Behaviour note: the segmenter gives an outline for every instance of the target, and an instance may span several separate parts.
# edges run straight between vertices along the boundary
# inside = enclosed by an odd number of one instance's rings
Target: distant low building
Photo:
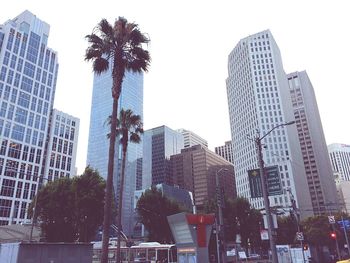
[[[194,202],[193,200],[193,196],[191,192],[181,188],[164,184],[160,184],[156,185],[157,189],[161,191],[163,195],[164,196],[173,201],[177,203],[184,208],[189,211],[193,211],[193,206]],[[145,233],[145,230],[143,225],[139,223],[135,219],[134,228],[134,237],[143,237]],[[144,189],[135,191],[134,196],[134,208],[135,214],[134,218],[136,218],[137,217],[136,212],[137,203],[144,192],[151,188],[146,188],[148,189]]]
[[[180,154],[173,155],[170,159],[171,161],[172,175],[175,184],[182,188],[192,192],[194,196],[194,202],[199,212],[202,211],[207,201],[211,200],[216,198],[216,173],[218,173],[220,186],[223,188],[225,196],[231,198],[236,197],[236,192],[233,165],[222,157],[209,150],[209,149],[200,145],[196,145],[189,148],[183,149]]]
[[[207,140],[204,139],[192,131],[181,128],[181,129],[176,130],[179,132],[183,135],[184,139],[184,148],[188,148],[198,144],[204,146],[204,147],[208,147],[208,143]]]
[[[215,153],[221,156],[225,159],[233,164],[233,154],[232,141],[226,141],[225,144],[226,145],[215,147]]]

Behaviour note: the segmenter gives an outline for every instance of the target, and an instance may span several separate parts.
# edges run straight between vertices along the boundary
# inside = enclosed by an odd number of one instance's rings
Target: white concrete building
[[[18,16],[0,25],[0,148],[0,185],[1,189],[0,196],[0,225],[24,222],[28,219],[27,208],[37,191],[39,183],[39,177],[46,177],[44,171],[46,144],[48,133],[50,116],[53,105],[58,67],[57,58],[57,53],[47,46],[50,26],[28,11],[25,11]]]
[[[294,120],[294,117],[287,79],[282,65],[282,61],[279,49],[270,31],[268,30],[241,39],[229,55],[228,62],[228,77],[226,81],[233,151],[237,191],[237,195],[248,198],[255,208],[264,208],[263,198],[251,198],[247,170],[258,168],[257,152],[253,140],[259,131],[261,137],[278,125]],[[283,194],[269,197],[271,206],[280,206],[287,207],[291,205],[290,196],[287,190],[291,190],[301,210],[302,217],[312,215],[311,206],[311,199],[306,178],[298,137],[296,126],[290,125],[276,129],[263,139],[263,158],[266,166],[278,165],[281,182],[284,190]]]
[[[182,128],[177,130],[177,132],[179,132],[183,135],[184,139],[184,148],[188,148],[193,146],[196,145],[201,145],[208,148],[208,142],[204,139],[195,133],[191,131]]]
[[[306,175],[312,202],[312,208],[315,215],[326,214],[329,210],[338,209],[339,200],[337,197],[337,192],[330,162],[327,151],[327,147],[318,108],[313,87],[305,71],[289,73],[287,76],[292,103],[299,139],[301,150],[303,157],[303,163],[305,167]]]
[[[48,146],[52,147],[52,143],[55,137],[50,137],[50,127],[56,123],[57,114],[66,119],[66,125],[60,124],[60,135],[56,138],[62,139],[61,152],[64,152],[60,158],[56,154],[55,165],[59,171],[59,176],[66,176],[76,174],[75,161],[79,123],[77,119],[53,109],[58,68],[57,53],[47,46],[50,27],[46,22],[42,21],[29,11],[24,11],[15,18],[7,21],[0,26],[0,225],[16,224],[24,222],[30,222],[28,215],[28,207],[39,187],[51,179],[46,168],[50,163],[49,157],[53,151]],[[73,128],[73,120],[77,126]],[[51,119],[52,113],[55,119]],[[68,119],[72,120],[68,125]],[[74,139],[70,140],[73,134]]]
[[[69,177],[77,175],[77,169],[75,166],[78,141],[79,128],[80,120],[77,118],[56,109],[53,109],[50,123],[49,140],[47,152],[48,161],[46,162],[44,174],[48,175],[48,181],[52,181],[62,177]]]
[[[332,144],[328,145],[328,151],[334,173],[339,173],[340,177],[339,179],[345,181],[350,181],[350,145],[343,144],[337,143]]]

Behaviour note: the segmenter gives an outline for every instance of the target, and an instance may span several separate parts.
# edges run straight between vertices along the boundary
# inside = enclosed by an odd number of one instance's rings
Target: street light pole
[[[222,226],[223,228],[223,220],[222,207],[221,192],[219,180],[219,173],[222,171],[228,171],[228,169],[226,168],[220,168],[216,173],[215,179],[216,183],[216,193],[218,212],[218,216],[219,222],[217,230],[217,252],[218,262],[226,263],[226,252],[224,248],[225,246],[221,249],[221,253],[220,254],[219,237],[218,239],[219,235],[222,239],[224,238],[223,231]],[[222,240],[223,242],[225,241],[223,240]],[[220,260],[221,257],[221,262]]]
[[[260,138],[259,132],[257,135],[254,140],[256,145],[260,174],[261,175],[262,191],[267,220],[268,229],[269,241],[271,251],[272,263],[278,263],[278,259],[277,252],[272,230],[273,228],[273,224],[271,215],[269,199],[268,195],[268,191],[267,180],[266,175],[264,171],[264,164],[262,152],[262,145],[261,141],[274,130],[280,127],[293,124],[296,123],[293,121],[278,125],[273,128]]]
[[[35,196],[34,206],[33,210],[33,214],[31,227],[29,239],[29,242],[32,242],[33,232],[34,228],[34,224],[35,224],[37,220],[36,219],[37,213],[36,213],[38,198],[40,188],[41,184],[40,180],[42,179],[43,180],[48,180],[48,179],[41,176],[38,177],[39,179],[37,193]]]

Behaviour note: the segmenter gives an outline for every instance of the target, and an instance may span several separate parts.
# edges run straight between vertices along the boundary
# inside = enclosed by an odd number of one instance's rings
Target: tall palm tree
[[[93,61],[93,70],[95,74],[99,75],[111,68],[112,84],[111,88],[113,101],[110,130],[108,161],[108,170],[106,187],[104,211],[103,232],[102,248],[101,263],[107,263],[108,257],[108,249],[111,211],[114,162],[117,120],[118,102],[122,89],[122,84],[126,71],[142,73],[147,71],[151,59],[148,51],[143,49],[143,45],[149,43],[149,38],[139,30],[138,25],[134,23],[129,23],[124,17],[119,17],[112,26],[106,19],[102,19],[91,34],[86,36],[89,46],[86,51],[85,60],[89,61]]]
[[[119,193],[118,204],[117,225],[118,229],[117,242],[117,261],[115,262],[120,262],[120,248],[121,232],[120,234],[121,226],[122,204],[123,190],[125,175],[125,171],[126,157],[128,145],[129,141],[135,143],[139,143],[141,139],[140,135],[143,133],[143,126],[140,115],[134,115],[132,110],[128,109],[125,112],[123,108],[120,112],[120,116],[117,122],[116,135],[120,137],[120,143],[122,147],[122,162]]]

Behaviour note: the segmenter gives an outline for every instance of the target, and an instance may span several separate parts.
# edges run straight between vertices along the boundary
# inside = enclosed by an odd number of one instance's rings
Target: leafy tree
[[[147,36],[141,33],[137,24],[128,22],[125,18],[119,17],[112,26],[106,19],[102,19],[94,30],[92,34],[85,36],[90,45],[86,51],[85,60],[89,61],[93,61],[93,71],[98,75],[106,71],[111,68],[112,84],[111,88],[113,101],[110,130],[108,162],[108,169],[104,211],[103,232],[103,237],[101,263],[107,263],[108,259],[108,253],[109,233],[111,209],[115,149],[117,120],[118,102],[122,89],[122,84],[126,71],[139,72],[147,71],[150,61],[150,56],[148,51],[142,48],[142,44],[146,44],[150,41]]]
[[[169,243],[174,241],[172,235],[167,219],[167,216],[181,212],[185,211],[185,209],[181,207],[176,203],[163,196],[161,191],[156,189],[156,187],[152,187],[151,189],[146,191],[139,199],[137,205],[137,210],[139,217],[139,222],[143,224],[147,230],[149,234],[148,238],[151,241],[165,242]]]
[[[277,240],[276,244],[290,244],[295,243],[295,238],[297,230],[297,223],[293,217],[291,216],[286,216],[284,217],[278,217]]]
[[[317,246],[328,245],[330,244],[329,231],[330,233],[330,227],[327,216],[321,215],[323,216],[316,216],[310,217],[302,221],[303,230],[306,240],[309,244]]]
[[[223,208],[223,212],[225,231],[225,237],[226,241],[234,241],[237,233],[241,235],[241,240],[244,247],[248,247],[248,240],[253,246],[257,246],[261,243],[260,236],[260,224],[262,220],[261,213],[257,210],[251,207],[250,203],[244,198],[240,197],[232,200],[228,198],[225,202],[225,208]],[[215,201],[209,200],[205,207],[206,213],[216,213],[217,206],[215,205]]]
[[[91,241],[95,234],[98,227],[102,222],[105,183],[95,170],[87,167],[82,175],[72,179],[66,178],[62,178],[48,183],[41,189],[37,195],[38,200],[36,206],[36,213],[40,222],[42,230],[48,242],[68,242],[79,241],[86,242]],[[29,208],[30,213],[34,205],[34,201]]]
[[[122,166],[121,175],[119,196],[118,203],[118,214],[117,225],[118,229],[122,229],[121,223],[122,209],[123,189],[125,174],[126,155],[129,141],[135,143],[139,143],[141,139],[139,135],[143,133],[143,125],[141,121],[141,117],[138,115],[134,115],[130,109],[126,110],[122,109],[120,113],[120,117],[117,121],[117,130],[116,132],[117,136],[120,136],[120,142],[122,146]],[[120,252],[120,247],[121,235],[119,230],[117,236],[118,237],[117,242],[117,262],[119,262],[120,256],[121,250]]]
[[[71,242],[75,241],[76,237],[74,218],[75,217],[74,210],[74,194],[72,191],[72,180],[67,178],[62,178],[49,183],[41,189],[35,198],[38,198],[36,206],[36,213],[40,222],[41,228],[45,237],[48,242]],[[34,205],[34,201],[31,204],[32,208]],[[31,206],[28,211],[32,211]]]
[[[105,191],[105,182],[98,172],[87,166],[82,176],[76,177],[73,178],[72,190],[75,195],[75,205],[76,217],[75,219],[76,227],[75,227],[78,234],[78,240],[81,242],[86,242],[91,241],[94,237],[98,228],[102,223],[103,213],[103,203]]]

